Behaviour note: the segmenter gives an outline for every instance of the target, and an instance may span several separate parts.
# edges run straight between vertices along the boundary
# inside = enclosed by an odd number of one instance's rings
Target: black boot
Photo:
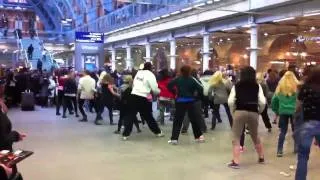
[[[84,117],[82,117],[84,118],[78,121],[80,122],[87,122],[88,121],[86,116]]]

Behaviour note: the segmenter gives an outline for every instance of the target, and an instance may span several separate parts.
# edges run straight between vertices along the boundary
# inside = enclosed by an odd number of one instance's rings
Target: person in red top
[[[57,89],[56,104],[56,115],[59,116],[61,115],[60,111],[60,107],[62,106],[64,95],[63,86],[64,88],[64,83],[67,79],[67,77],[68,71],[64,69],[61,69],[56,72],[57,85]],[[70,113],[70,109],[69,107],[69,111]]]
[[[167,86],[168,84],[172,79],[169,74],[169,71],[166,69],[164,69],[159,72],[160,78],[160,79],[158,82],[158,84],[160,91],[158,102],[159,113],[158,120],[162,126],[163,124],[164,126],[165,110],[168,109],[169,109],[170,113],[170,120],[173,121],[174,113],[174,100],[175,96],[168,90]]]

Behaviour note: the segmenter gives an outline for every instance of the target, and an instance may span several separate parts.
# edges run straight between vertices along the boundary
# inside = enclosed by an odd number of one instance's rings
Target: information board
[[[87,43],[103,43],[104,41],[104,35],[103,33],[87,32],[76,32],[75,35],[76,42]]]

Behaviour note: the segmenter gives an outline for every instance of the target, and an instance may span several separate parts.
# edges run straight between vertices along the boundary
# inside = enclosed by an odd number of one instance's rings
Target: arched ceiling
[[[74,2],[71,2],[71,0],[27,0],[27,1],[34,9],[36,13],[40,18],[44,24],[47,31],[48,30],[59,31],[61,28],[61,20],[68,18],[71,19],[75,19],[76,15],[75,14],[75,7],[79,5],[83,5],[83,0],[74,0]]]

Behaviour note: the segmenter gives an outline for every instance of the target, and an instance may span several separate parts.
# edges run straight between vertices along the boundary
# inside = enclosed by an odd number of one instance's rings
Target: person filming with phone
[[[12,151],[13,149],[12,147],[13,143],[21,141],[26,137],[26,134],[15,131],[12,130],[12,125],[10,120],[7,115],[8,109],[4,101],[5,84],[5,80],[1,79],[0,80],[0,151],[5,150]],[[6,180],[6,178],[9,180],[23,180],[22,176],[18,173],[17,168],[16,166],[8,167],[0,163],[0,179],[2,180]]]

